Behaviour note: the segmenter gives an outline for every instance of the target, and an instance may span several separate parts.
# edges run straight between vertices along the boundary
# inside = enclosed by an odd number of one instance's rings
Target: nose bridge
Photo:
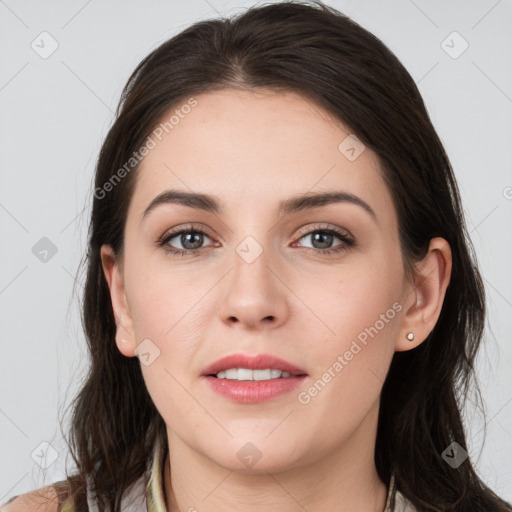
[[[234,267],[231,278],[231,286],[237,290],[233,289],[230,291],[244,297],[246,301],[255,299],[262,300],[263,296],[269,293],[275,284],[271,282],[274,277],[269,269],[271,262],[269,244],[262,240],[260,244],[253,235],[248,235],[236,246],[233,258]]]
[[[253,206],[249,208],[242,207],[245,204],[250,204],[244,200],[244,196],[241,196],[238,211],[235,218],[231,220],[230,225],[235,243],[234,248],[235,254],[233,255],[234,273],[238,276],[244,278],[248,273],[248,277],[255,274],[262,274],[269,271],[267,265],[271,265],[272,259],[275,264],[275,258],[271,257],[272,245],[272,237],[275,231],[270,229],[271,220],[268,214],[269,208],[265,204],[254,205],[254,201],[252,201]]]
[[[283,321],[286,313],[286,300],[282,284],[276,276],[276,270],[272,268],[272,261],[275,261],[271,254],[271,245],[267,236],[262,240],[264,234],[261,229],[256,235],[248,235],[235,247],[235,253],[232,258],[233,264],[222,301],[220,312],[224,321],[238,322],[253,327],[260,322],[272,320],[275,324]],[[262,241],[256,240],[257,235]]]

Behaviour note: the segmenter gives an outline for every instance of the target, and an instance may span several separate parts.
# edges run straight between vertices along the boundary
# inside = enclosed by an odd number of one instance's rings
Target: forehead
[[[193,108],[189,98],[173,106],[157,124],[151,136],[154,146],[144,158],[138,170],[137,182],[132,200],[133,206],[140,213],[155,196],[167,189],[178,189],[215,195],[224,203],[264,204],[270,208],[284,198],[298,194],[322,190],[341,189],[364,198],[368,202],[372,199],[375,211],[391,207],[391,197],[384,182],[376,155],[368,147],[354,160],[354,152],[346,154],[347,144],[354,146],[349,129],[317,104],[294,92],[277,92],[260,89],[253,91],[227,89],[195,95]],[[355,149],[358,153],[364,146],[356,145]]]

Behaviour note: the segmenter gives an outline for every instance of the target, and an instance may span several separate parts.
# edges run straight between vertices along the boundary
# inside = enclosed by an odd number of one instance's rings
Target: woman
[[[254,8],[233,19],[198,22],[159,47],[141,62],[125,86],[116,120],[103,145],[97,166],[82,316],[93,363],[88,378],[75,401],[69,444],[79,472],[45,489],[13,499],[3,510],[275,511],[508,511],[512,509],[480,480],[468,455],[459,402],[469,388],[485,319],[484,289],[473,255],[451,166],[412,78],[382,42],[336,10],[321,4],[284,3]]]

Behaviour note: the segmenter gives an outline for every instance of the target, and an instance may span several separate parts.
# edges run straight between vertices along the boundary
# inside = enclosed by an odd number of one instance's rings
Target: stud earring
[[[411,332],[410,331],[407,335],[407,339],[410,341],[413,341],[414,339],[414,334]]]

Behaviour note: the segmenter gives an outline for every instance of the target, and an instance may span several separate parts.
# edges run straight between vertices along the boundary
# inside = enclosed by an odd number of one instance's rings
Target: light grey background
[[[0,316],[1,361],[0,374],[0,501],[63,478],[66,463],[72,464],[57,424],[85,372],[87,357],[79,319],[77,296],[73,294],[74,277],[85,246],[94,166],[101,143],[108,130],[122,87],[134,67],[151,49],[199,19],[230,15],[252,5],[255,1],[195,0],[185,2],[157,0],[142,2],[114,0],[30,1],[0,0],[0,170]],[[391,0],[327,0],[328,4],[342,11],[381,38],[394,51],[418,83],[434,123],[450,157],[460,186],[469,228],[485,280],[489,310],[488,325],[478,369],[489,420],[485,446],[480,416],[466,411],[470,453],[482,477],[500,496],[512,501],[512,181],[512,0]],[[58,252],[43,263],[31,250],[43,236],[55,244]],[[59,456],[45,471],[35,462],[42,453]],[[50,50],[53,38],[58,44],[57,50],[45,59],[39,53]],[[465,40],[469,46],[460,56]]]

